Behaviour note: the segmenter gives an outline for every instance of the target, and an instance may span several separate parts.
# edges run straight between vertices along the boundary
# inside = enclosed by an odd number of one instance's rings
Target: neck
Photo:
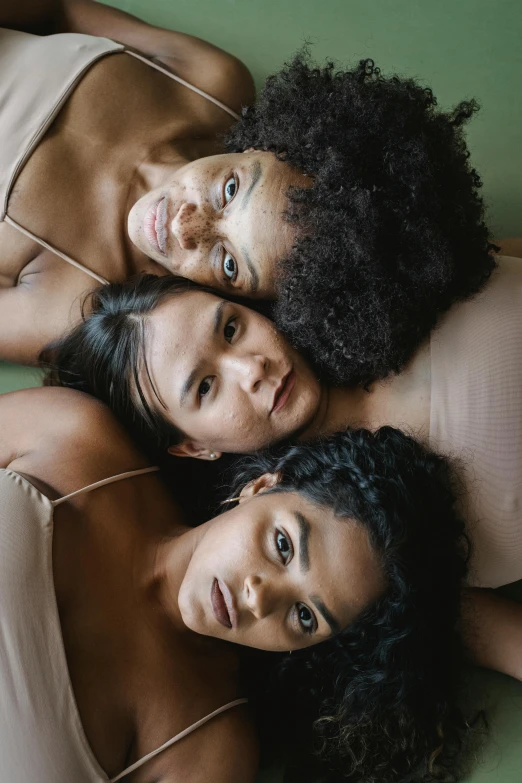
[[[138,200],[151,191],[167,185],[175,176],[177,171],[190,161],[169,146],[162,145],[154,150],[149,150],[146,156],[141,160],[137,164],[130,182],[128,194],[127,213],[132,207]]]
[[[194,551],[204,533],[208,523],[193,529],[180,526],[166,537],[157,538],[147,547],[143,547],[136,558],[139,562],[135,564],[135,571],[141,572],[140,588],[155,608],[158,614],[162,615],[177,632],[184,632],[188,630],[183,621],[179,607],[178,598],[181,586]]]
[[[371,393],[360,387],[325,387],[321,397],[321,401],[316,414],[312,422],[302,434],[301,439],[306,440],[316,437],[330,434],[341,431],[349,427],[372,426],[372,418],[371,405],[372,397]]]

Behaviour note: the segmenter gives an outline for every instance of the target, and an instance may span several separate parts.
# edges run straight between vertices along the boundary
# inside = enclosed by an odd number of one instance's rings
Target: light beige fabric
[[[109,783],[109,779],[92,753],[82,727],[69,676],[55,594],[52,564],[53,508],[67,498],[52,502],[21,476],[10,470],[0,470],[0,782],[5,783]],[[220,713],[246,701],[240,698],[205,717],[118,775],[113,781],[119,780],[160,752]],[[105,484],[156,470],[149,468],[122,474],[86,487],[78,492],[91,491]]]
[[[125,52],[183,85],[218,106],[237,120],[238,115],[223,103],[159,65],[111,40],[74,33],[66,33],[47,36],[37,36],[7,29],[0,28],[0,222],[4,220],[18,230],[104,285],[106,280],[32,232],[30,226],[22,226],[8,215],[8,202],[16,178],[86,71],[98,60],[112,53]]]
[[[468,493],[464,503],[464,512],[469,519],[474,548],[470,581],[475,585],[494,587],[522,579],[522,259],[500,257],[498,268],[482,292],[469,301],[454,305],[431,336],[431,355],[432,375],[430,441],[434,448],[463,460]]]

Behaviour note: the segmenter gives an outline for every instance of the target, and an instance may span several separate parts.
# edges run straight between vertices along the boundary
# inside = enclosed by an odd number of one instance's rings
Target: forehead
[[[209,342],[212,334],[211,323],[218,307],[223,301],[220,297],[201,291],[189,291],[185,293],[170,296],[150,313],[147,319],[145,332],[146,354],[148,363],[166,356],[170,358],[182,359],[196,350],[199,346]]]
[[[162,401],[167,390],[171,388],[174,381],[193,369],[194,362],[211,354],[213,335],[216,318],[225,302],[217,296],[201,291],[189,291],[181,294],[170,296],[150,313],[145,323],[144,361],[146,366],[141,369],[141,378],[150,403],[152,399],[150,381]]]

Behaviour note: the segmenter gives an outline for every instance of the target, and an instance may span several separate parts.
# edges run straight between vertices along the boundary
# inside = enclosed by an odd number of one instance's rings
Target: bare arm
[[[465,640],[471,660],[478,665],[502,672],[522,681],[522,604],[485,589],[470,589],[464,601],[464,618]]]
[[[250,73],[244,64],[232,55],[213,45],[193,36],[152,26],[125,12],[91,0],[2,0],[2,9],[0,13],[0,25],[33,32],[49,33],[54,32],[74,32],[113,39],[156,59],[174,72],[220,100],[237,112],[241,111],[241,106],[252,102],[255,95],[253,80]]]

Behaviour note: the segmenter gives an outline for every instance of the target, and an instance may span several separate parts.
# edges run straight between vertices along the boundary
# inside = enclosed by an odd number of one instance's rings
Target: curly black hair
[[[313,443],[286,446],[244,459],[235,470],[234,497],[243,485],[265,473],[277,473],[278,483],[270,492],[297,491],[317,505],[332,508],[336,516],[354,519],[367,529],[371,542],[379,556],[387,581],[386,593],[345,630],[331,640],[281,658],[271,674],[268,687],[258,665],[254,671],[259,690],[252,699],[284,747],[291,748],[289,780],[364,783],[445,780],[455,771],[460,744],[468,730],[456,702],[462,647],[458,628],[461,592],[467,568],[469,544],[455,506],[459,491],[453,471],[446,460],[426,450],[409,436],[388,426],[374,433],[363,430],[343,432]]]
[[[480,178],[469,162],[463,127],[478,107],[474,100],[461,102],[450,112],[439,111],[433,93],[410,78],[383,77],[372,60],[364,60],[351,70],[338,70],[331,61],[321,68],[312,65],[307,47],[278,73],[268,78],[256,104],[245,109],[225,140],[228,151],[241,151],[252,147],[274,152],[276,156],[312,178],[312,187],[289,189],[287,219],[297,227],[297,240],[289,256],[279,261],[275,321],[295,345],[308,356],[324,380],[341,385],[371,382],[401,369],[444,312],[454,303],[480,290],[495,267],[489,233],[485,224]]]

